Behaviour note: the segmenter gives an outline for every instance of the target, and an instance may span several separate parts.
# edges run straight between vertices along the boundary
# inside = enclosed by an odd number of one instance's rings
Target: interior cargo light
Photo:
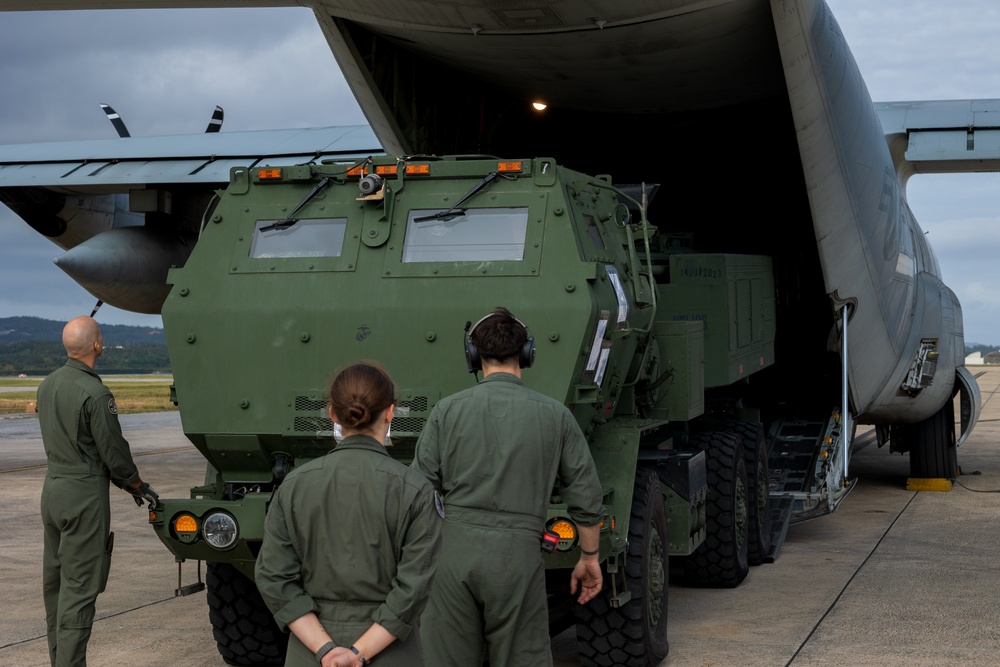
[[[258,170],[258,180],[280,180],[282,176],[282,172],[280,168],[264,168]]]
[[[185,514],[176,518],[174,522],[174,529],[177,534],[193,534],[197,533],[198,529],[197,521],[193,516]]]
[[[498,163],[497,171],[500,173],[521,173],[523,170],[523,165],[521,161],[506,161]]]

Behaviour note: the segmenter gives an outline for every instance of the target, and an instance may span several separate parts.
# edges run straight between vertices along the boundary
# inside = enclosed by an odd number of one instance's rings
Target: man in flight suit
[[[477,385],[437,402],[418,440],[413,464],[443,496],[444,527],[441,554],[434,586],[422,622],[421,635],[427,664],[463,667],[480,664],[485,644],[491,666],[552,665],[544,570],[540,546],[549,499],[556,484],[579,531],[580,559],[571,575],[571,592],[583,585],[577,601],[584,604],[600,592],[603,580],[599,562],[599,523],[603,514],[601,485],[588,445],[572,413],[560,402],[528,389],[521,380],[521,369],[532,365],[535,343],[525,325],[504,308],[498,308],[478,322],[467,334],[466,354],[470,372],[482,369],[485,378]]]
[[[41,496],[41,513],[44,527],[43,586],[50,660],[53,667],[86,666],[86,649],[94,617],[96,598],[106,587],[114,536],[110,529],[109,479],[133,495],[139,506],[145,498],[154,506],[159,497],[140,478],[118,420],[118,410],[113,397],[93,369],[104,348],[99,325],[90,317],[77,317],[65,325],[62,340],[69,358],[66,364],[49,375],[38,388],[39,420],[48,466]]]

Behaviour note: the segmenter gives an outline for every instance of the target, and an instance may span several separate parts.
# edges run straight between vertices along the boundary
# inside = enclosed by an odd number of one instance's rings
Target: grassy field
[[[169,391],[170,381],[169,377],[158,376],[155,380],[146,379],[141,381],[135,376],[124,378],[117,376],[113,378],[103,377],[115,397],[120,413],[131,413],[176,410],[177,409],[169,399]],[[41,378],[31,379],[0,379],[0,387],[24,387],[24,391],[11,391],[0,393],[0,414],[21,413],[32,411],[28,406],[36,401],[36,391]]]

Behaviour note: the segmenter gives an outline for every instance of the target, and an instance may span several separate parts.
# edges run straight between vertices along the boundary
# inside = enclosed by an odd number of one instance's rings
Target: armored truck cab
[[[601,557],[608,576],[603,596],[575,614],[565,584],[579,555],[575,528],[558,496],[551,497],[548,526],[561,536],[557,548],[546,556],[553,631],[576,622],[585,664],[656,664],[666,653],[667,575],[700,585],[735,586],[751,564],[773,558],[767,460],[760,411],[746,400],[749,378],[775,363],[775,287],[770,257],[695,253],[688,235],[661,232],[645,218],[651,185],[616,187],[608,176],[590,177],[559,165],[551,158],[504,160],[483,156],[407,159],[384,156],[358,161],[232,170],[229,186],[207,219],[187,265],[173,269],[163,315],[184,431],[208,461],[206,480],[185,499],[167,499],[149,518],[159,537],[180,560],[207,560],[210,613],[220,650],[229,664],[281,664],[282,640],[250,582],[270,495],[291,469],[334,448],[334,425],[326,414],[326,392],[335,369],[359,358],[377,359],[399,384],[399,405],[390,432],[392,457],[408,463],[426,418],[438,400],[477,381],[468,371],[463,352],[469,323],[502,304],[528,325],[537,345],[537,363],[524,374],[528,385],[570,407],[587,436],[602,480],[606,515],[601,527]]]

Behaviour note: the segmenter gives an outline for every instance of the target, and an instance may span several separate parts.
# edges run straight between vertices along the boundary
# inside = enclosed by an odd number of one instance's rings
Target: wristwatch
[[[329,641],[318,649],[315,654],[318,663],[322,664],[322,660],[325,656],[327,654],[338,646],[333,641]]]

